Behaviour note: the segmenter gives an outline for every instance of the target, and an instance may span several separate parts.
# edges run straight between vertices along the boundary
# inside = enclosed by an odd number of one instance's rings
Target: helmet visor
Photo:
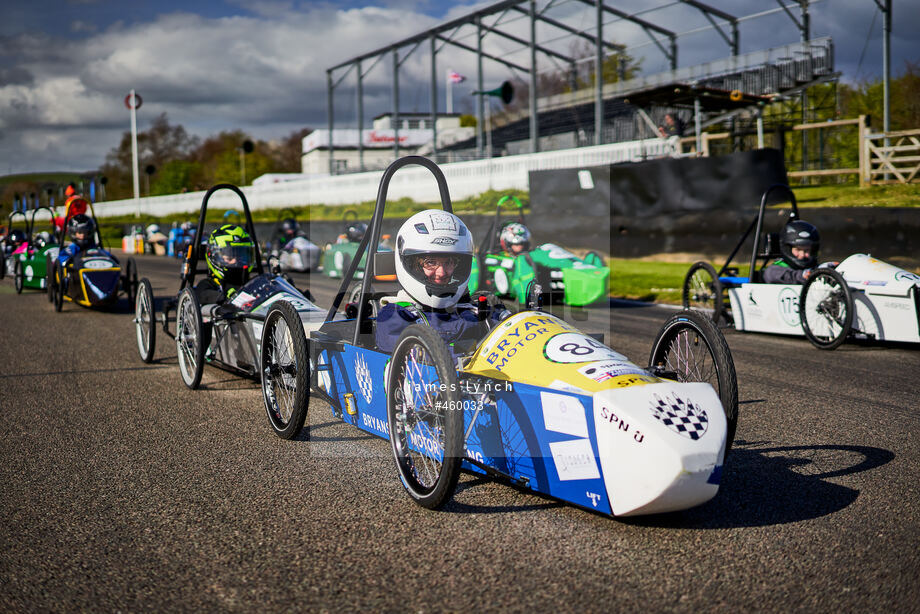
[[[413,254],[410,250],[406,250],[405,257],[406,270],[418,281],[431,288],[438,288],[442,287],[446,290],[453,288],[469,279],[472,263],[472,254],[454,253],[448,254],[427,252]]]
[[[211,247],[211,259],[216,265],[228,268],[241,268],[248,267],[252,261],[252,254],[253,250],[252,245],[231,244],[219,247]]]

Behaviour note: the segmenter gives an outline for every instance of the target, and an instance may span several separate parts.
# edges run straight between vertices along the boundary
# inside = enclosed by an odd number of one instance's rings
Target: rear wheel
[[[46,270],[45,268],[46,275],[45,288],[48,302],[53,302],[54,298],[52,290],[53,267],[56,260],[50,254],[46,256]]]
[[[706,382],[713,386],[721,401],[727,422],[726,457],[730,449],[736,432],[738,413],[738,393],[736,375],[730,350],[724,337],[711,320],[700,313],[692,310],[684,310],[671,317],[660,330],[653,345],[649,362],[651,366],[676,375],[678,382]]]
[[[58,260],[53,263],[53,268],[51,276],[52,295],[54,307],[56,312],[62,311],[64,290],[64,269]]]
[[[348,298],[348,302],[353,304],[357,307],[362,295],[363,283],[358,281],[349,291]],[[378,303],[370,294],[366,304],[364,315],[365,318],[376,318],[378,313]]]
[[[848,285],[840,273],[830,268],[814,269],[803,286],[799,303],[800,318],[804,333],[814,346],[826,350],[836,349],[845,341],[851,330],[854,312],[852,295]]]
[[[155,350],[156,333],[155,309],[151,283],[147,278],[143,278],[139,284],[135,304],[135,317],[137,344],[141,359],[146,363],[152,362]]]
[[[122,278],[122,287],[128,298],[129,302],[136,302],[138,290],[138,281],[136,264],[133,258],[129,258],[126,263],[124,274]]]
[[[290,439],[297,436],[303,428],[308,410],[310,369],[306,338],[300,317],[295,309],[285,301],[275,302],[266,317],[262,335],[260,364],[263,399],[270,423],[276,434],[283,439]]]
[[[714,267],[705,261],[699,261],[692,265],[685,278],[682,291],[682,301],[684,309],[693,309],[704,314],[714,322],[718,322],[722,314],[723,308],[722,287]]]
[[[453,495],[459,474],[463,444],[462,440],[463,418],[462,404],[457,374],[445,342],[435,331],[424,325],[412,324],[403,331],[394,350],[387,379],[387,412],[391,445],[399,475],[408,493],[419,505],[431,509],[439,508]]]
[[[203,341],[203,325],[200,305],[192,287],[187,287],[180,293],[177,309],[177,322],[176,339],[178,360],[182,379],[188,388],[197,390],[202,376],[205,347]]]
[[[14,284],[17,294],[21,294],[23,287],[24,276],[22,262],[18,257],[14,262]]]

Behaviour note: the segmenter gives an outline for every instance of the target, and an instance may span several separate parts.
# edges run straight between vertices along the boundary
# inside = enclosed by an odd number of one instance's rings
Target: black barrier
[[[535,215],[558,215],[560,211],[584,216],[611,216],[650,217],[669,213],[700,212],[715,209],[751,209],[770,185],[788,182],[781,153],[773,148],[706,158],[664,158],[635,163],[627,163],[595,167],[529,172],[530,202]]]

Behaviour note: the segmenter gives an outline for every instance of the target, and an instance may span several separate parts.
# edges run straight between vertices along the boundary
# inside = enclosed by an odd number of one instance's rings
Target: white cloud
[[[145,23],[116,22],[89,36],[91,22],[76,20],[64,22],[80,36],[73,38],[36,33],[7,35],[0,44],[0,172],[98,167],[127,127],[129,117],[122,100],[132,87],[145,97],[139,124],[165,111],[173,122],[181,123],[192,133],[204,136],[223,130],[242,128],[261,138],[277,138],[301,126],[324,127],[326,122],[326,68],[387,45],[493,2],[450,6],[439,20],[420,11],[432,2],[392,0],[379,7],[340,9],[334,4],[276,0],[232,1],[243,9],[238,16],[208,18],[185,12],[166,14]],[[876,7],[870,0],[825,0],[811,4],[812,36],[831,34],[835,37],[838,69],[854,72]],[[429,48],[425,40],[400,69],[401,109],[428,110]],[[798,41],[798,30],[783,12],[741,25],[742,52]],[[645,0],[624,0],[616,6],[679,33],[709,24],[698,10],[660,0],[668,9],[654,11]],[[633,46],[633,56],[646,56],[644,68],[649,71],[667,67],[663,55],[640,27],[616,20],[604,27],[608,38]],[[911,11],[896,3],[893,67],[897,73],[906,59],[920,59],[913,33],[920,30],[920,11]],[[365,111],[370,116],[391,109],[391,59],[387,56],[364,77]],[[713,30],[679,38],[680,66],[726,56],[729,47]],[[460,108],[475,87],[476,63],[473,54],[445,44],[438,55],[438,75],[451,68],[470,78],[455,90],[455,108]],[[560,3],[548,14],[578,29],[591,29],[594,9],[579,2]],[[337,125],[355,122],[354,72],[337,88],[335,102]],[[484,39],[485,51],[525,66],[529,65],[529,50],[491,34]],[[881,21],[878,17],[861,70],[868,75],[880,73]],[[540,24],[537,35],[541,43],[567,53],[572,43],[559,29]],[[761,0],[712,1],[739,16],[765,10]],[[529,37],[529,19],[512,10],[503,19],[503,26],[521,38]],[[511,74],[507,68],[486,60],[485,85],[496,85]],[[475,48],[475,31],[469,25],[456,34],[463,43]],[[540,69],[557,67],[540,55]]]

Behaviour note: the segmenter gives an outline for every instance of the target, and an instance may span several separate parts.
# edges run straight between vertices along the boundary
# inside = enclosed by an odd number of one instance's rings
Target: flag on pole
[[[466,77],[460,74],[453,70],[448,70],[448,80],[452,83],[461,83],[466,80]]]

